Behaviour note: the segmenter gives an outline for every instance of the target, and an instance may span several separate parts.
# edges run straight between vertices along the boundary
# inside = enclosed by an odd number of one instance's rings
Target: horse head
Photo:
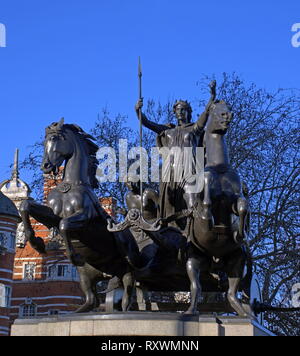
[[[223,135],[226,134],[226,133],[233,118],[233,114],[227,104],[223,101],[217,101],[212,104],[212,105],[210,109],[208,121],[206,125],[206,132],[211,133],[215,133]]]
[[[86,180],[87,178],[94,189],[98,187],[98,182],[96,175],[97,168],[99,163],[96,156],[99,148],[95,142],[95,138],[83,131],[82,128],[74,124],[64,124],[64,119],[59,120],[61,121],[52,124],[46,128],[46,133],[44,145],[44,156],[41,168],[45,174],[49,174],[52,172],[56,175],[59,171],[59,169],[65,161],[71,161],[72,159],[76,160],[76,164],[81,166],[80,174],[84,175]],[[85,166],[87,171],[85,173],[83,167]],[[85,161],[87,165],[83,165]]]
[[[61,119],[59,122],[53,123],[48,127],[46,128],[46,132],[44,144],[44,155],[42,164],[41,168],[45,174],[49,174],[52,172],[57,175],[59,168],[63,163],[63,162],[71,156],[73,152],[73,146],[70,141],[66,140],[65,134],[64,123],[64,119]]]

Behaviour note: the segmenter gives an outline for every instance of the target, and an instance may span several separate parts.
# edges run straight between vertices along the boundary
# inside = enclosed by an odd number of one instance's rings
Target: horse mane
[[[221,100],[215,100],[211,105],[209,109],[210,112],[214,110],[216,109],[214,108],[216,108],[218,104],[225,105],[229,108],[229,105],[225,102],[227,101]]]
[[[229,104],[223,100],[215,100],[211,105],[209,109],[209,111],[210,113],[216,109],[216,107],[218,104],[225,105],[227,106],[230,111],[231,109],[231,108]]]
[[[68,129],[70,130],[78,136],[84,144],[87,150],[87,152],[89,156],[89,160],[88,175],[90,180],[91,186],[95,189],[99,187],[99,183],[96,177],[96,173],[98,166],[99,162],[96,156],[99,149],[98,145],[92,141],[96,141],[96,139],[92,136],[85,132],[82,128],[75,124],[64,124],[62,129]]]

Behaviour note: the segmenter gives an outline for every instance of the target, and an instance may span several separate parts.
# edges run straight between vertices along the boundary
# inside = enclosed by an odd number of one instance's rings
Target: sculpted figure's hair
[[[188,118],[189,122],[191,121],[192,117],[192,108],[189,102],[187,101],[180,100],[176,101],[176,102],[173,107],[173,110],[174,114],[178,105],[181,105],[185,107],[188,113]]]

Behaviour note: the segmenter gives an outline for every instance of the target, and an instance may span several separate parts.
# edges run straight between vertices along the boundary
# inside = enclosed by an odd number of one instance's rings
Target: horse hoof
[[[245,313],[246,314],[239,315],[240,317],[245,318],[249,318],[249,315]]]
[[[130,307],[131,307],[129,303],[128,305],[126,305],[122,306],[122,312],[129,312],[130,311]]]
[[[38,237],[34,237],[34,238],[29,239],[30,244],[35,250],[41,254],[47,254],[46,249],[45,243],[44,242],[42,238]]]
[[[90,305],[92,304],[85,304],[83,305],[76,310],[75,313],[86,313],[92,311],[94,308],[94,304]]]

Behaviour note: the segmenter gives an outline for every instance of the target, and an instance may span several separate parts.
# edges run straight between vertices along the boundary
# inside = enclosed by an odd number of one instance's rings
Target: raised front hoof
[[[47,254],[46,249],[45,243],[44,243],[43,239],[39,237],[36,237],[32,238],[32,236],[29,240],[30,244],[35,250],[41,254]]]

